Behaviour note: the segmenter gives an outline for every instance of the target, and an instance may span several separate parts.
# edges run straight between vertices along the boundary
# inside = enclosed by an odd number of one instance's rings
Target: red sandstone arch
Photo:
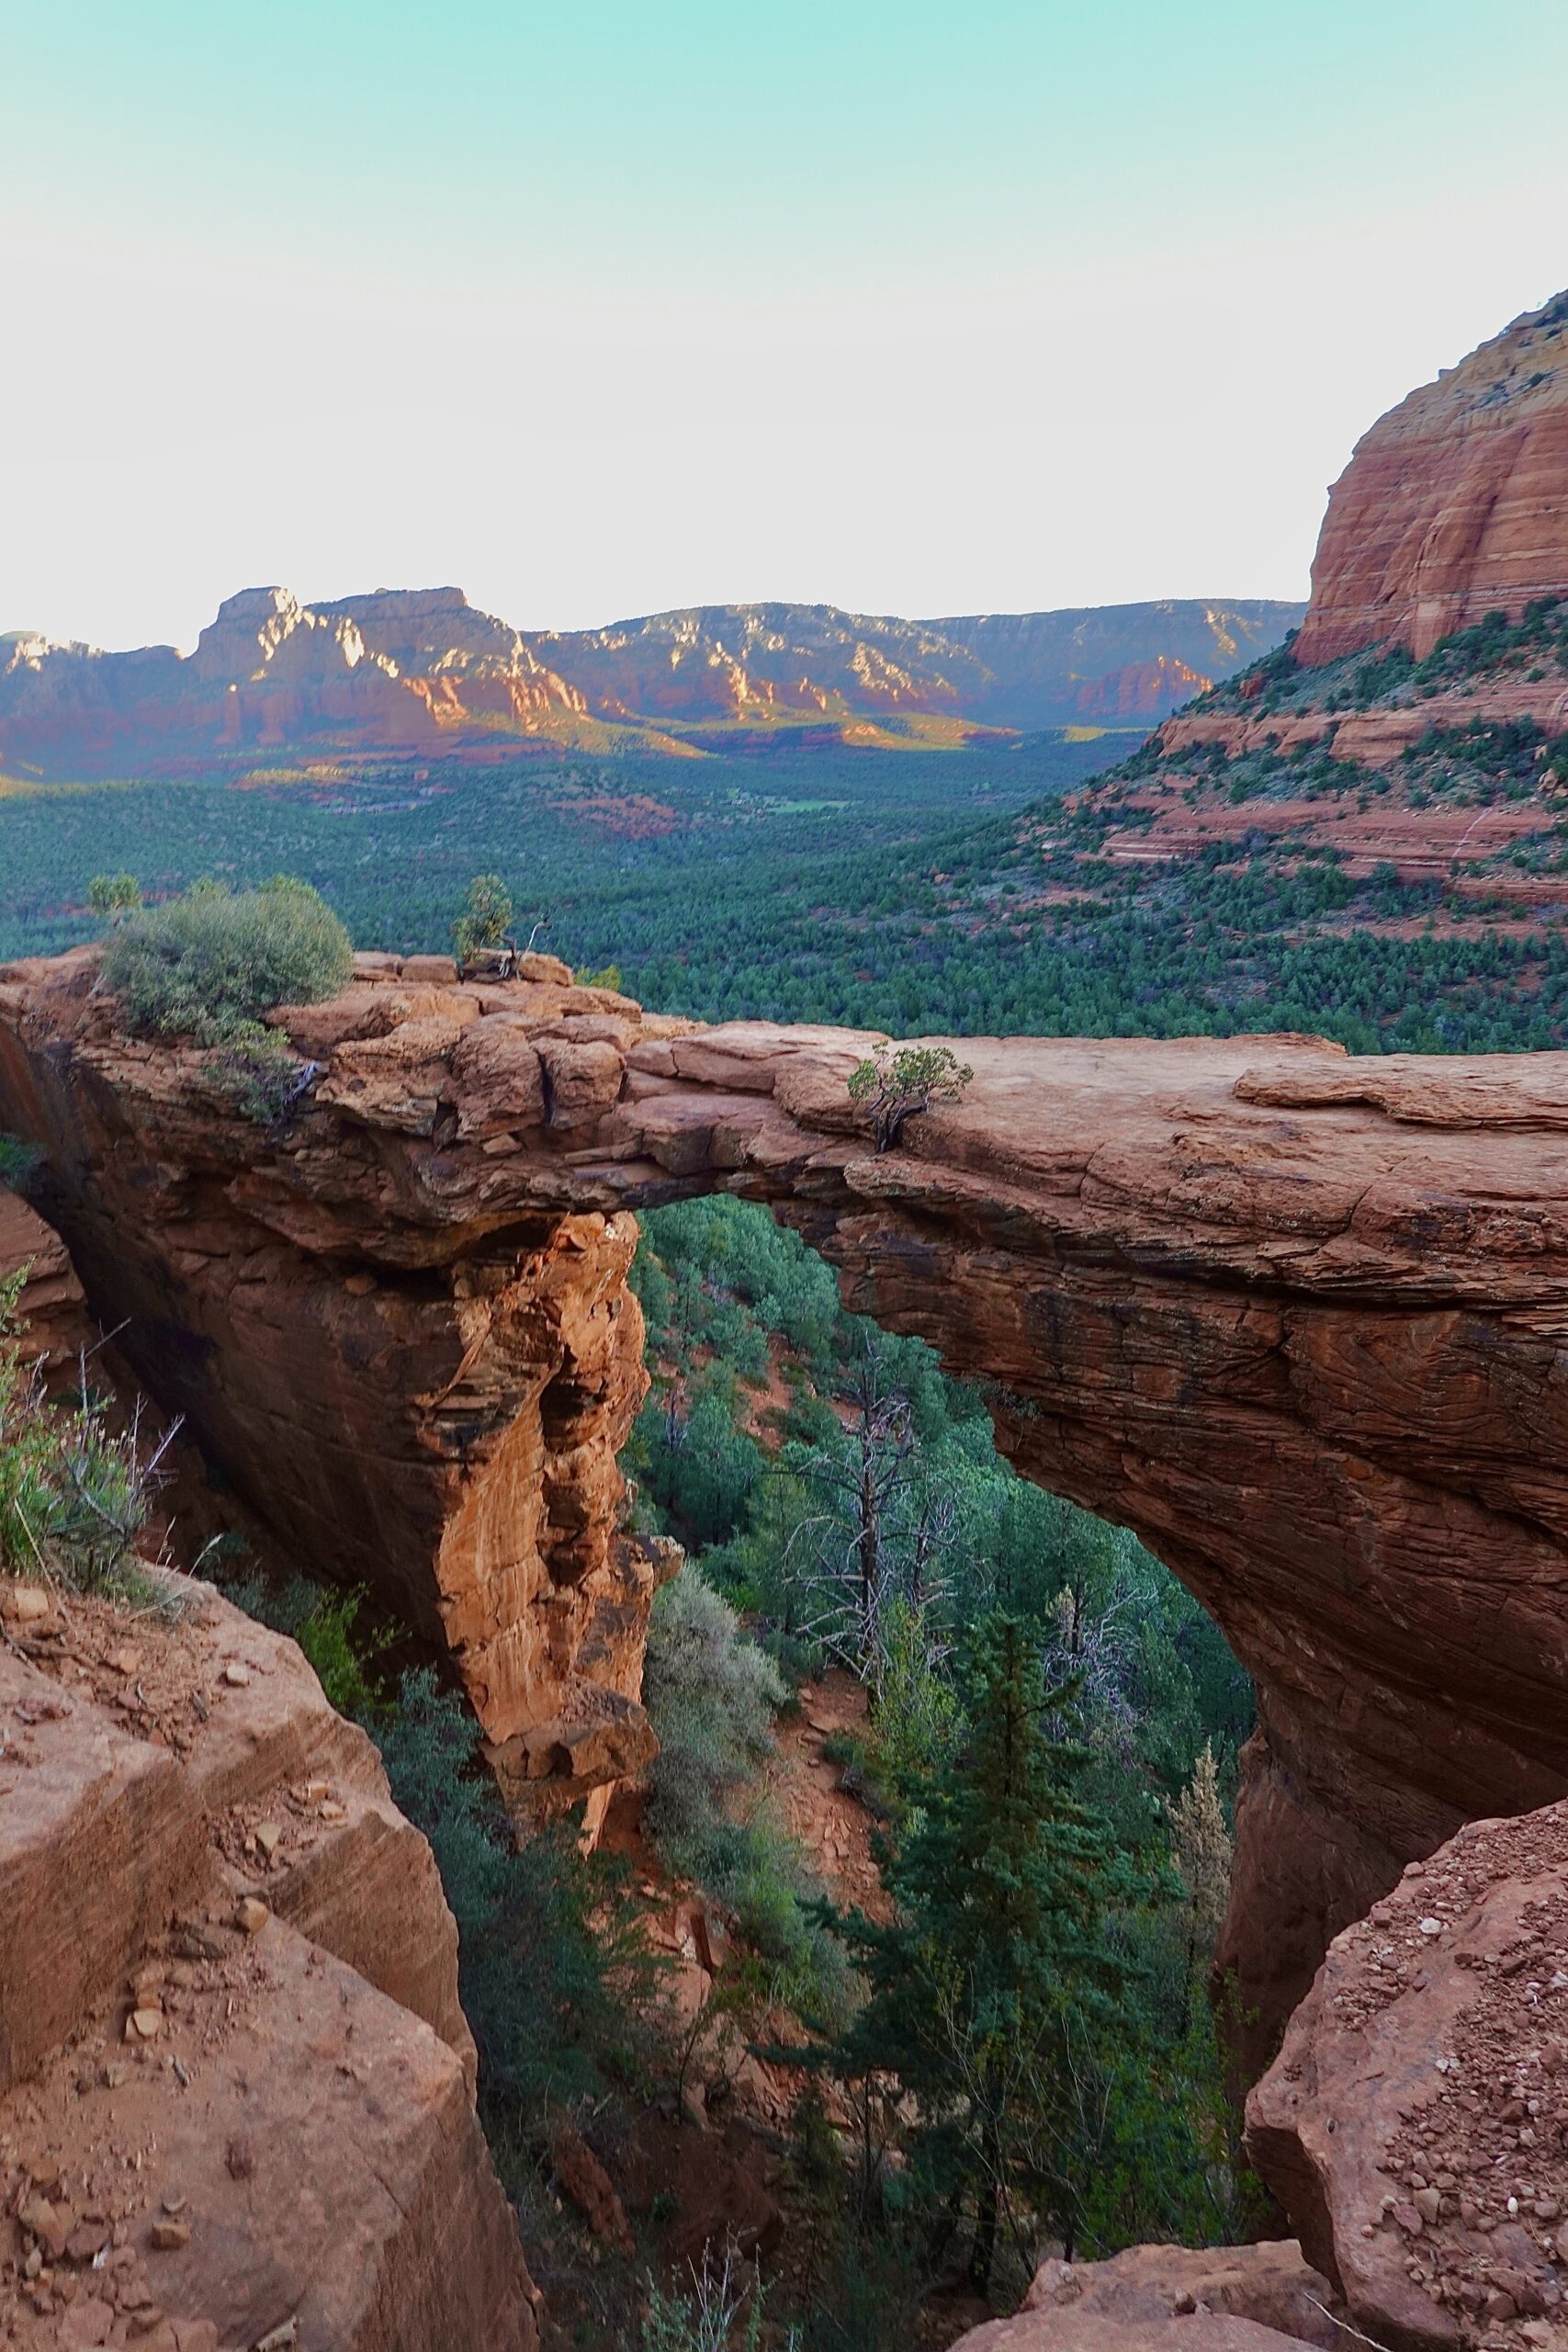
[[[637,1760],[640,1626],[662,1563],[615,1537],[616,1451],[642,1392],[639,1318],[624,1280],[636,1206],[719,1185],[770,1203],[839,1268],[849,1302],[993,1384],[1000,1442],[1026,1474],[1136,1530],[1211,1610],[1258,1684],[1262,1728],[1249,1756],[1225,1956],[1268,2031],[1303,1993],[1327,1938],[1465,1817],[1529,1809],[1568,1785],[1568,1056],[1356,1061],[1315,1039],[964,1043],[976,1076],[961,1106],[910,1124],[895,1155],[873,1155],[844,1087],[865,1040],[844,1032],[662,1023],[536,958],[533,978],[469,986],[371,958],[347,998],[289,1020],[299,1043],[330,1065],[311,1109],[276,1139],[228,1114],[195,1052],[126,1047],[79,956],[0,973],[0,1120],[45,1144],[55,1214],[96,1307],[118,1322],[153,1393],[189,1414],[211,1455],[313,1566],[376,1582],[454,1653],[507,1780],[575,1796]]]

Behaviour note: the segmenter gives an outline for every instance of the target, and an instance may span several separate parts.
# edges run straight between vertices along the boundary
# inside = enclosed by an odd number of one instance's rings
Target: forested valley
[[[1223,2244],[1259,2224],[1224,2064],[1228,1988],[1213,1972],[1250,1686],[1209,1619],[1134,1536],[1021,1481],[997,1453],[986,1391],[947,1379],[931,1351],[845,1313],[829,1269],[759,1208],[722,1196],[648,1216],[632,1279],[647,1319],[649,1392],[625,1457],[633,1527],[679,1541],[687,1563],[654,1603],[644,1690],[660,1754],[589,1856],[567,1826],[514,1848],[481,1769],[470,1718],[367,1595],[318,1589],[232,1545],[208,1564],[243,1604],[297,1635],[337,1704],[373,1730],[400,1804],[430,1837],[462,1935],[463,2001],[480,2049],[483,2116],[547,2301],[549,2342],[665,2352],[775,2344],[804,2352],[887,2352],[1014,2305],[1043,2250],[1090,2256],[1147,2239]],[[1312,747],[1162,755],[1113,739],[1076,730],[958,754],[499,763],[492,771],[261,772],[247,780],[15,789],[0,799],[0,954],[54,952],[147,900],[151,922],[222,929],[250,887],[287,872],[291,921],[345,924],[357,946],[447,951],[485,909],[583,971],[670,1013],[849,1022],[904,1036],[1317,1030],[1359,1051],[1537,1048],[1563,1043],[1568,953],[1556,922],[1528,921],[1483,873],[1464,892],[1247,827],[1178,860],[1131,857],[1151,778],[1189,807],[1376,803],[1387,780]],[[1506,865],[1536,883],[1562,865],[1551,746],[1523,727],[1428,733],[1395,775],[1408,804],[1529,802],[1540,820]],[[561,2192],[579,2151],[626,2187],[627,2217],[609,2244]]]

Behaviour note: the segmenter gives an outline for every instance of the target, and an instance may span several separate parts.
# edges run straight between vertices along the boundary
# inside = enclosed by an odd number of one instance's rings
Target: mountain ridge
[[[953,748],[987,738],[1111,718],[1147,726],[1280,642],[1305,608],[1274,599],[1177,600],[926,621],[787,602],[676,607],[583,631],[524,631],[470,604],[457,586],[376,591],[309,604],[280,585],[245,589],[224,600],[188,655],[169,645],[115,651],[19,630],[0,636],[0,766],[45,776],[140,772],[309,747],[353,757],[402,752],[492,762],[522,747],[548,752],[659,751],[686,754],[727,747],[726,730],[745,730],[742,748],[766,747],[771,729],[809,728],[805,743]]]

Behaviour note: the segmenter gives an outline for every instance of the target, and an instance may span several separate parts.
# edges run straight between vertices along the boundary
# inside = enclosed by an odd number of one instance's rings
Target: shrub
[[[6,1133],[0,1133],[0,1186],[15,1192],[24,1192],[43,1158],[39,1150],[21,1138]]]
[[[481,2093],[493,2143],[543,2146],[550,2109],[604,2099],[609,2086],[639,2076],[652,2051],[650,2015],[660,1965],[627,1899],[624,1871],[607,1857],[581,1855],[568,1826],[535,1836],[515,1848],[491,1781],[473,1772],[480,1734],[462,1699],[439,1690],[430,1669],[405,1675],[388,1721],[376,1732],[396,1803],[429,1839],[459,1929],[460,1993],[479,2054]]]
[[[231,1039],[222,1044],[205,1065],[206,1073],[240,1114],[261,1125],[282,1123],[318,1071],[317,1066],[299,1059],[283,1035],[258,1023],[244,1023]]]
[[[878,1153],[892,1149],[908,1117],[929,1111],[936,1102],[957,1102],[975,1074],[971,1067],[960,1064],[950,1047],[936,1046],[895,1047],[886,1044],[855,1069],[849,1080],[851,1101],[869,1110]]]
[[[735,1612],[690,1565],[655,1598],[645,1661],[644,1701],[661,1748],[649,1772],[649,1824],[666,1860],[732,1912],[743,1939],[781,1971],[776,1994],[793,2006],[835,2011],[844,1998],[845,1965],[841,1947],[812,1913],[821,1891],[762,1798],[750,1792],[773,1746],[773,1719],[788,1694],[775,1665],[740,1629]]]
[[[140,910],[142,903],[141,888],[136,877],[127,872],[95,876],[89,884],[88,903],[93,911],[110,922],[116,922],[126,914]]]
[[[741,1634],[736,1613],[692,1566],[656,1597],[649,1632],[644,1675],[644,1701],[661,1748],[651,1770],[650,1821],[662,1848],[677,1867],[701,1879],[732,1827],[726,1801],[750,1779],[773,1748],[773,1720],[787,1696],[777,1669],[761,1650]]]
[[[761,2341],[762,2299],[760,2280],[739,2262],[728,2247],[720,2260],[710,2252],[700,2273],[692,2266],[692,2292],[664,2292],[650,2275],[648,2283],[648,2308],[642,2329],[642,2352],[757,2352]]]
[[[128,913],[113,933],[105,956],[101,982],[118,1001],[128,1027],[146,1035],[190,1037],[202,1044],[265,1051],[258,1017],[279,1004],[317,1001],[344,987],[353,970],[348,932],[310,886],[281,876],[254,890],[232,895],[216,885],[200,884],[164,907]]]
[[[385,1714],[388,1703],[385,1687],[373,1672],[373,1662],[391,1645],[394,1636],[386,1625],[365,1631],[357,1623],[367,1595],[362,1587],[333,1592],[298,1573],[280,1588],[270,1587],[259,1574],[223,1579],[227,1595],[233,1604],[296,1641],[320,1679],[325,1695],[337,1712],[370,1728]],[[222,1576],[211,1546],[202,1564],[204,1571]]]
[[[498,949],[505,944],[513,911],[513,902],[500,876],[491,874],[473,877],[465,908],[453,927],[457,960],[464,964],[482,951]]]
[[[84,1381],[80,1403],[73,1408],[52,1404],[44,1392],[39,1369],[24,1364],[20,1346],[25,1325],[18,1310],[26,1268],[0,1282],[0,1566],[10,1573],[62,1581],[85,1591],[141,1600],[152,1592],[136,1562],[135,1546],[148,1521],[168,1439],[144,1449],[138,1424],[118,1432]]]

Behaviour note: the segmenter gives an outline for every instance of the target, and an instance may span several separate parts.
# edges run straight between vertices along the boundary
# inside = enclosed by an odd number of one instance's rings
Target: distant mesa
[[[225,601],[188,657],[167,645],[118,653],[18,630],[0,639],[0,771],[47,777],[165,773],[276,752],[440,755],[483,763],[538,752],[759,750],[779,745],[950,746],[1073,723],[1147,727],[1280,642],[1304,608],[1275,600],[1174,601],[1021,615],[982,615],[928,621],[854,615],[826,605],[715,605],[654,615],[589,631],[523,633],[471,605],[457,587],[374,592],[307,606],[286,587],[248,588]]]
[[[1530,601],[1568,590],[1568,292],[1563,292],[1408,396],[1368,430],[1333,491],[1314,567],[1312,602],[1294,650],[1301,663],[1317,666],[1386,639],[1424,658],[1442,638],[1500,609],[1516,621]]]

